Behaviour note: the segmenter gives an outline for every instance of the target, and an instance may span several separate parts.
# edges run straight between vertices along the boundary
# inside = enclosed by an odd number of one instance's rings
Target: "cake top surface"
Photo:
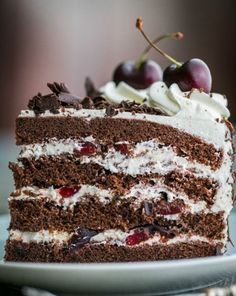
[[[166,116],[174,116],[180,118],[205,119],[216,120],[227,119],[230,115],[227,105],[227,99],[222,95],[214,93],[207,94],[201,90],[196,89],[186,92],[181,91],[177,84],[173,84],[168,88],[166,84],[162,81],[156,82],[146,89],[138,90],[124,82],[120,82],[117,86],[113,81],[109,82],[99,89],[95,88],[91,80],[87,78],[85,84],[87,97],[83,98],[79,97],[71,93],[65,84],[56,82],[47,84],[52,93],[45,95],[39,93],[29,101],[28,107],[32,112],[22,111],[20,116],[32,115],[39,116],[43,114],[58,114],[68,109],[73,110],[89,109],[90,110],[98,110],[105,109],[106,116],[114,116],[119,112],[127,112]]]

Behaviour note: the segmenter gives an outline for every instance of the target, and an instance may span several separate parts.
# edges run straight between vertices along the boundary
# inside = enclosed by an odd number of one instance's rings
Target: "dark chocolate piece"
[[[92,80],[88,77],[85,80],[85,85],[86,95],[89,97],[93,98],[99,96],[101,96],[102,93],[97,89],[96,88]]]
[[[54,94],[44,95],[46,96],[41,95],[41,93],[37,93],[39,94],[35,96],[29,101],[28,106],[29,109],[34,111],[36,115],[38,115],[45,112],[47,110],[48,110],[52,113],[56,114],[60,111],[57,110],[60,108],[60,103],[57,96]]]
[[[47,83],[47,85],[52,92],[57,96],[61,93],[70,93],[70,91],[69,90],[65,84],[66,83],[60,83],[55,82],[51,83]]]
[[[110,117],[114,116],[118,114],[118,112],[113,106],[109,105],[110,106],[106,107],[106,115]]]

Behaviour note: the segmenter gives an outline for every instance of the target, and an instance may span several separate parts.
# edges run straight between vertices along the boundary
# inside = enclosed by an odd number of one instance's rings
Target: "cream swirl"
[[[197,89],[194,89],[189,92],[182,92],[177,84],[173,84],[168,88],[164,82],[154,82],[148,89],[142,90],[137,90],[123,82],[121,82],[116,86],[114,82],[108,82],[101,90],[109,102],[119,103],[123,100],[135,101],[135,102],[140,104],[144,103],[150,106],[157,107],[166,113],[171,116],[201,118],[210,119],[220,119],[229,117],[230,113],[227,107],[227,101],[224,96],[216,93],[207,94]]]

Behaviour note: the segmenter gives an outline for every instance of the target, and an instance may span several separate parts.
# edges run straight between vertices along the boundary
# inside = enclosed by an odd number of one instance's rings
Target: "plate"
[[[209,257],[205,258],[167,261],[157,262],[123,263],[80,264],[16,263],[5,263],[1,260],[0,267],[0,281],[3,282],[18,285],[25,285],[39,288],[46,289],[59,295],[72,294],[86,295],[94,293],[104,295],[156,295],[177,293],[201,288],[214,285],[225,285],[230,283],[236,279],[236,248],[230,245],[227,253],[223,256]],[[0,255],[3,257],[5,239],[7,238],[7,231],[5,230],[8,226],[9,220],[9,216],[0,216]],[[235,230],[236,220],[236,213],[232,213],[230,219],[230,228]],[[236,233],[232,232],[232,241],[236,241]]]

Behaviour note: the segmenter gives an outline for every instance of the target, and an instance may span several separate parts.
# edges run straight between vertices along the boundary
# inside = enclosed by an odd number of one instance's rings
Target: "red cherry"
[[[89,142],[84,142],[86,143],[83,143],[81,148],[80,150],[76,150],[76,153],[83,156],[84,155],[91,155],[96,153],[96,147],[93,143]]]
[[[168,88],[172,83],[177,83],[182,91],[190,91],[194,88],[201,89],[208,94],[211,90],[212,84],[212,79],[210,71],[206,63],[199,59],[195,58],[185,62],[182,66],[178,67],[175,63],[166,68],[163,75],[163,81],[167,84]]]
[[[162,206],[161,204],[160,208],[157,211],[158,214],[163,215],[172,215],[177,214],[182,212],[182,207],[178,205],[177,205],[166,204]]]
[[[77,193],[80,189],[80,186],[75,186],[71,187],[63,187],[59,189],[59,194],[64,198],[68,198],[72,196]]]
[[[126,238],[126,244],[132,246],[137,244],[148,239],[148,235],[145,232],[141,231],[139,232],[137,232],[131,235]]]
[[[163,74],[163,80],[169,87],[173,83],[177,83],[182,90],[183,91],[190,91],[194,88],[201,89],[208,93],[211,91],[212,81],[211,74],[209,69],[207,65],[202,60],[198,59],[192,59],[184,63],[185,64],[181,63],[172,57],[155,45],[145,33],[143,30],[143,22],[141,18],[138,18],[136,22],[136,27],[142,34],[149,44],[159,52],[163,56],[173,63],[173,64],[166,69]]]
[[[115,149],[121,153],[122,154],[129,154],[129,148],[128,144],[123,143],[121,144],[115,144]]]
[[[137,89],[144,89],[149,87],[154,82],[162,80],[162,71],[159,65],[155,61],[147,59],[147,55],[152,47],[152,46],[148,45],[142,53],[139,58],[136,62],[132,61],[127,61],[118,65],[113,74],[113,79],[115,82],[117,84],[122,81]],[[183,38],[183,34],[180,32],[176,32],[172,33],[166,34],[156,37],[151,43],[156,44],[163,40],[169,38],[177,40],[181,40]]]
[[[137,66],[136,62],[132,61],[127,61],[118,65],[113,74],[113,81],[117,84],[122,81],[126,82],[128,84],[134,88],[137,89],[145,89],[149,87],[154,82],[162,80],[162,72],[161,68],[155,61],[151,60],[144,60],[137,68]]]

